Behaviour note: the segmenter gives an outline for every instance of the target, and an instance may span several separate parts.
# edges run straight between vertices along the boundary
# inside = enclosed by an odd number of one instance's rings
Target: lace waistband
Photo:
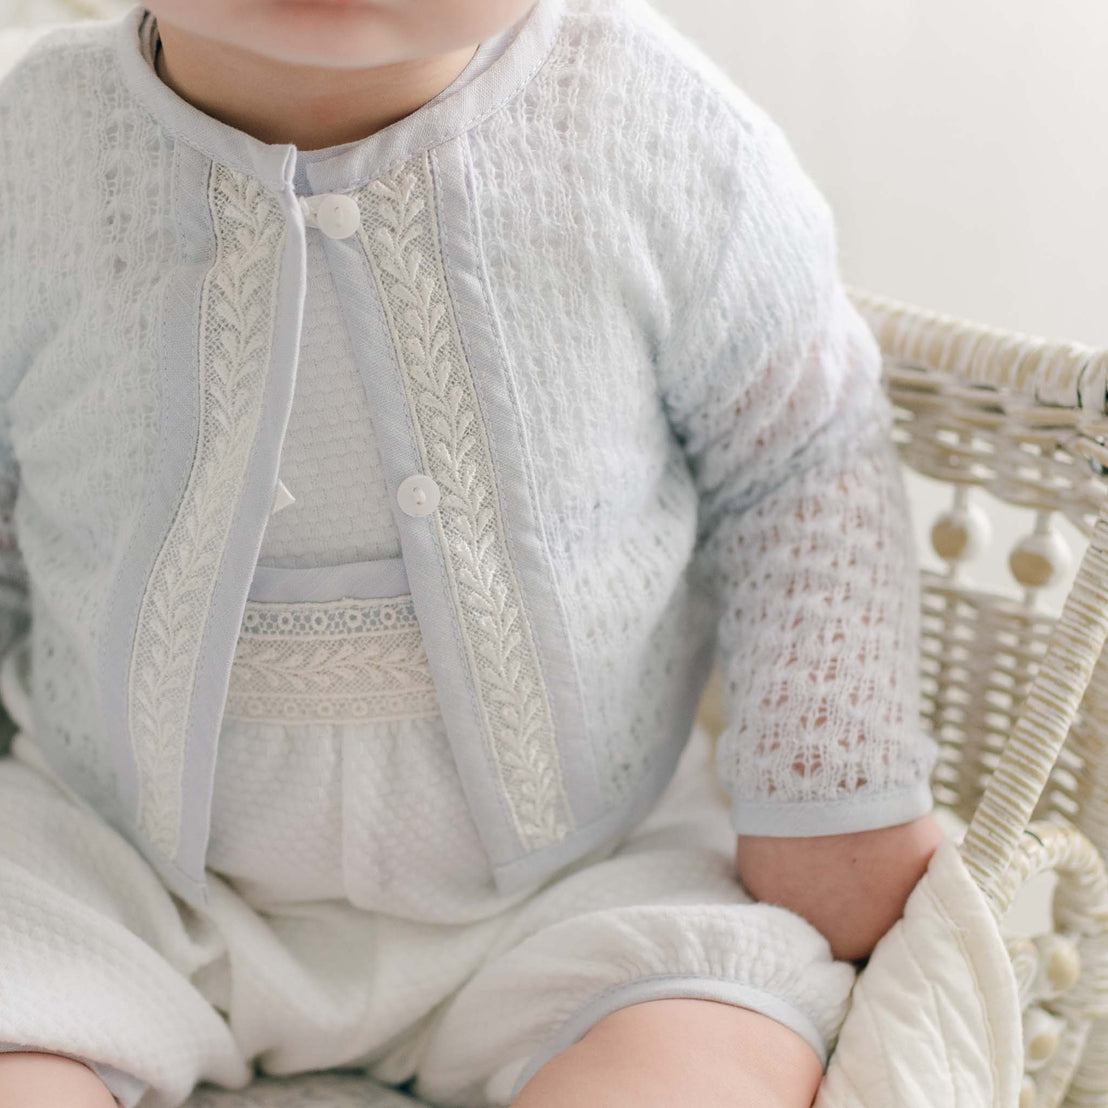
[[[351,723],[437,716],[439,707],[411,595],[371,599],[347,599],[323,602],[267,602],[248,600],[232,666],[225,716],[262,722],[289,723]]]

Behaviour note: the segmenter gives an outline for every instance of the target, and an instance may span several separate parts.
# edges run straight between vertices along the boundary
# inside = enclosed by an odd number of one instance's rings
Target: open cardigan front
[[[674,771],[716,651],[721,651],[729,716],[718,757],[737,832],[811,835],[897,824],[928,810],[935,745],[918,727],[915,562],[872,338],[841,290],[830,213],[775,126],[692,46],[637,0],[538,0],[503,53],[463,87],[325,159],[304,158],[293,144],[266,144],[197,110],[160,81],[139,46],[140,5],[118,20],[60,27],[41,37],[0,84],[0,380],[5,649],[28,635],[27,729],[55,770],[134,843],[178,896],[203,905],[214,761],[236,647],[249,598],[410,595],[466,800],[502,891],[533,884],[619,834],[647,811]],[[279,460],[295,387],[307,272],[306,235],[321,235],[370,409],[402,557],[345,563],[310,577],[257,564],[263,533],[279,494]]]

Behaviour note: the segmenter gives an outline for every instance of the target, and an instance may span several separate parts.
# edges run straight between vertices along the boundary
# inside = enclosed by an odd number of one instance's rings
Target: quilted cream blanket
[[[909,898],[903,918],[880,940],[853,991],[852,1002],[814,1108],[1016,1108],[1023,1072],[1022,1022],[1017,983],[1001,933],[987,903],[964,867],[954,842],[948,840],[937,850],[926,873]]]

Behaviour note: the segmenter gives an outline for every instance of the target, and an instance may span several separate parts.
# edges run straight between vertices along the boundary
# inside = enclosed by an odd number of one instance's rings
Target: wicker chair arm
[[[978,324],[851,288],[850,298],[871,327],[887,357],[932,370],[952,373],[969,385],[984,385],[1021,394],[1030,402],[1076,408],[1100,414],[1108,413],[1108,351],[1073,343],[1062,343]]]

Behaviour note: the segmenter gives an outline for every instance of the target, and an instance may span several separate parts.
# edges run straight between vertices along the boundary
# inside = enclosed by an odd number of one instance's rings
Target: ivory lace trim
[[[154,566],[140,608],[128,684],[128,718],[139,777],[138,824],[151,842],[169,858],[176,854],[180,835],[181,787],[189,697],[194,684],[200,642],[217,577],[218,562],[225,545],[258,421],[270,352],[272,327],[286,221],[273,196],[256,180],[213,164],[207,191],[216,242],[215,260],[205,277],[201,296],[199,331],[201,406],[195,459],[182,500]]]
[[[461,616],[461,633],[502,795],[522,842],[532,850],[561,840],[574,824],[565,792],[549,700],[500,515],[500,497],[484,422],[451,304],[442,257],[428,154],[423,153],[363,187],[357,195],[362,217],[360,236],[379,285],[410,407],[424,471],[433,477],[442,491],[440,506],[426,522],[438,528],[454,601]]]
[[[247,602],[232,667],[224,717],[275,723],[363,723],[371,721],[421,718],[438,715],[438,703],[411,595],[376,599],[346,599],[322,602]]]
[[[499,513],[500,500],[485,426],[450,302],[426,152],[359,190],[360,237],[378,282],[413,418],[423,466],[442,489],[442,502],[428,524],[438,527],[463,640],[502,794],[523,843],[532,850],[561,840],[574,826],[564,786],[549,699]],[[139,825],[155,846],[171,857],[178,847],[187,709],[206,615],[257,423],[269,355],[285,218],[258,181],[213,164],[209,190],[217,256],[204,281],[200,314],[201,408],[197,453],[182,502],[155,564],[140,612],[129,684],[129,716],[139,773]],[[260,688],[270,689],[282,664],[286,677],[305,666],[319,676],[368,663],[351,651],[349,635],[336,639],[325,657],[305,654],[296,665],[244,625],[231,712],[261,710]],[[417,668],[411,641],[391,661]],[[278,709],[284,721],[295,707],[286,698]],[[320,650],[314,634],[301,650]]]

